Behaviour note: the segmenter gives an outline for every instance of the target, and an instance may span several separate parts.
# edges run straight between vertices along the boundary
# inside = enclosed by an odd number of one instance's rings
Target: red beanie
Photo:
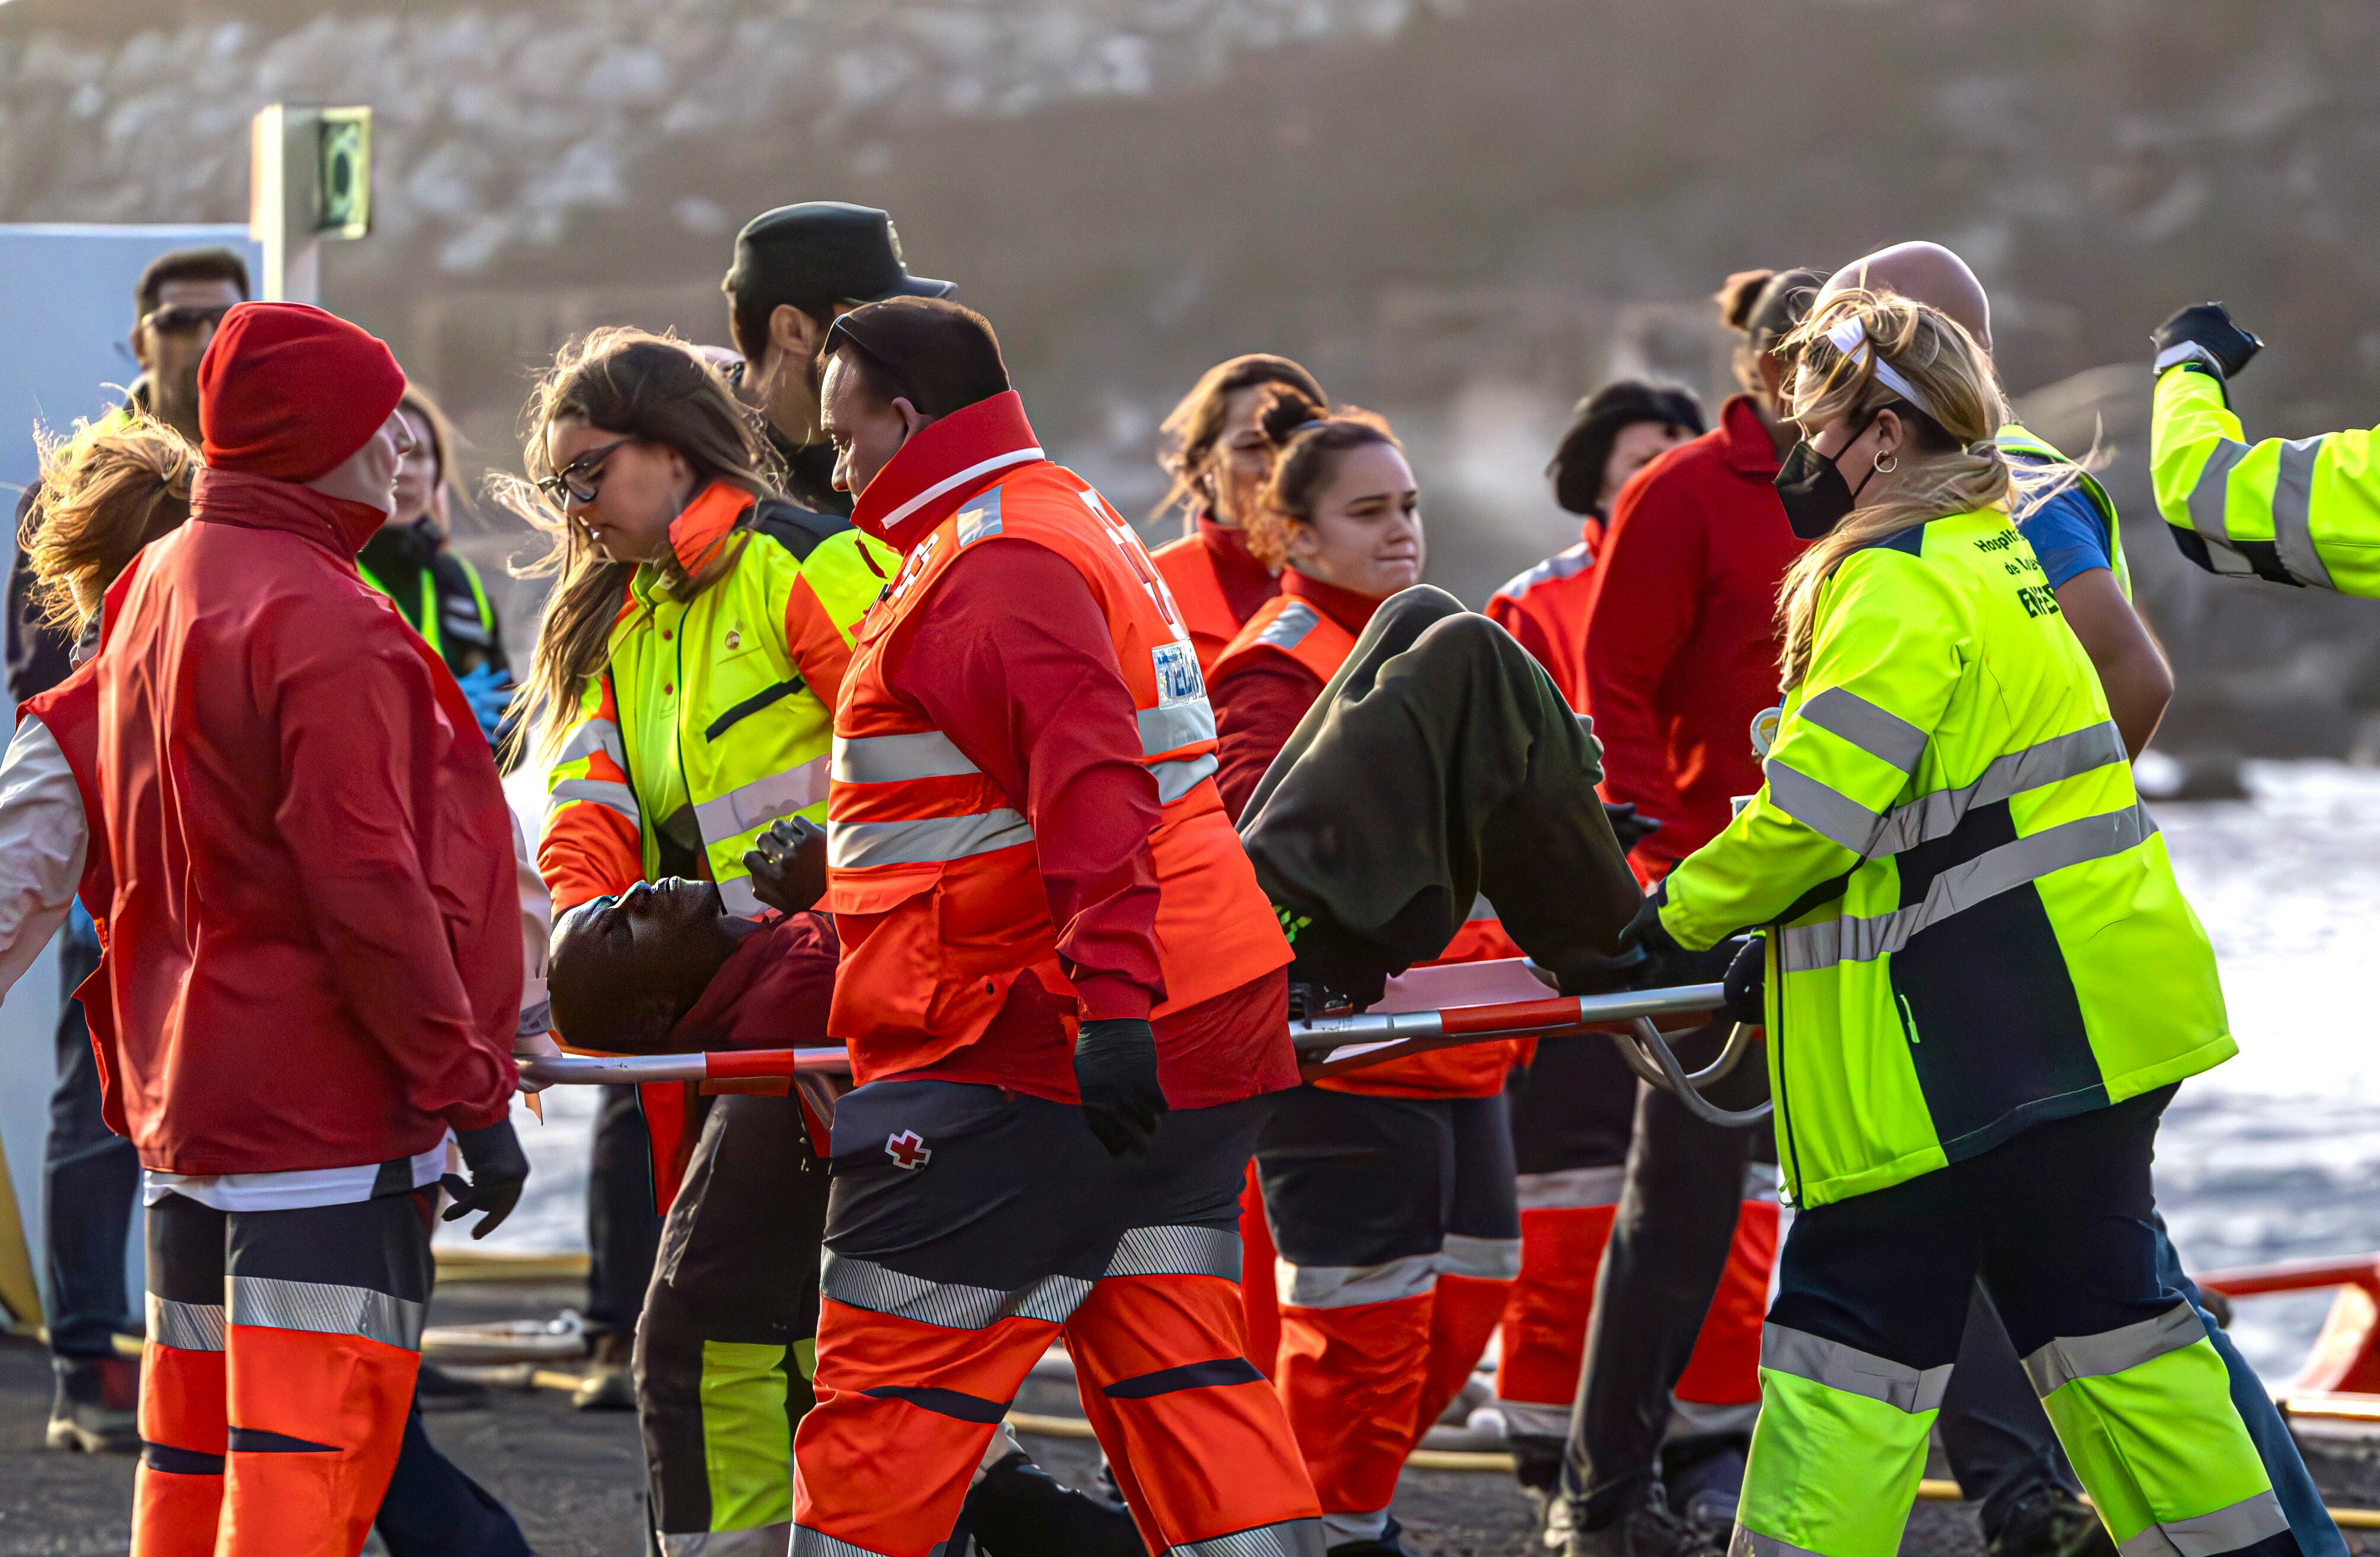
[[[358,327],[319,309],[301,304],[245,302],[227,311],[200,363],[198,382],[204,462],[211,468],[300,483],[325,475],[364,446],[398,407],[407,381],[386,344]]]

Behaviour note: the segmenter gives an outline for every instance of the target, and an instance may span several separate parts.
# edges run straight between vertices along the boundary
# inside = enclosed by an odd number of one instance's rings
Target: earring
[[[1897,469],[1897,454],[1888,457],[1880,452],[1874,458],[1874,468],[1876,472],[1888,474]]]

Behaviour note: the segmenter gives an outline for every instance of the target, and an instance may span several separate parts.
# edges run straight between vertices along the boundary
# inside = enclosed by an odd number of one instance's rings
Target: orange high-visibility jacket
[[[1030,541],[1077,568],[1104,613],[1137,715],[1142,759],[1157,781],[1162,810],[1149,841],[1160,897],[1154,928],[1167,999],[1151,1014],[1160,1017],[1245,984],[1290,961],[1288,947],[1215,790],[1215,727],[1195,654],[1172,598],[1129,527],[1081,478],[1033,452],[994,485],[954,502],[860,625],[836,716],[829,802],[830,907],[844,944],[829,1031],[848,1042],[857,1083],[929,1064],[978,1040],[1002,1007],[1015,979],[1030,971],[1045,988],[1067,993],[1029,819],[917,709],[892,689],[910,639],[897,630],[958,554],[971,546]]]
[[[1218,545],[1239,545],[1235,532],[1223,531],[1219,541],[1212,527],[1201,520],[1201,529],[1159,548],[1150,559],[1169,588],[1182,621],[1187,630],[1202,671],[1211,676],[1217,658],[1240,631],[1244,620],[1226,590],[1220,568]]]

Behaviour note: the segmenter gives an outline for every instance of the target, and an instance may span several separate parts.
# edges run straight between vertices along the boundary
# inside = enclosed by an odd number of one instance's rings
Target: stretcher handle
[[[1565,1032],[1585,1026],[1668,1016],[1689,1016],[1718,1009],[1726,1003],[1722,985],[1712,983],[1574,997],[1562,997],[1436,1010],[1324,1016],[1290,1024],[1293,1041],[1300,1055],[1315,1059],[1344,1047],[1413,1040],[1482,1039]]]
[[[1633,1022],[1633,1034],[1610,1034],[1631,1069],[1648,1083],[1672,1092],[1697,1119],[1726,1128],[1744,1127],[1767,1118],[1773,1113],[1773,1100],[1766,1100],[1752,1109],[1736,1111],[1720,1107],[1703,1097],[1698,1085],[1715,1082],[1732,1071],[1749,1047],[1751,1028],[1735,1023],[1718,1057],[1701,1070],[1688,1074],[1654,1023],[1640,1017]]]
[[[709,1081],[788,1077],[807,1072],[848,1073],[850,1059],[843,1047],[725,1051],[646,1055],[542,1055],[519,1058],[519,1068],[524,1077],[540,1084],[613,1084],[672,1081]]]

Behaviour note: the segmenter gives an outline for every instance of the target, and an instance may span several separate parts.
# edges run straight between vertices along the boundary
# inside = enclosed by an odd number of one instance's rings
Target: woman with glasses
[[[565,347],[528,405],[528,480],[501,484],[504,503],[553,538],[539,570],[555,575],[528,678],[527,699],[551,795],[537,856],[557,915],[670,877],[710,882],[728,915],[759,914],[744,857],[780,818],[824,816],[832,708],[848,660],[851,629],[894,569],[892,554],[840,519],[801,510],[780,496],[759,424],[710,364],[680,342],[614,328]],[[791,1533],[788,1418],[808,1407],[807,1363],[828,1175],[813,1167],[793,1098],[749,1095],[706,1099],[673,1082],[643,1089],[662,1230],[662,1255],[637,1328],[635,1374],[655,1525],[666,1551],[731,1532],[782,1547]]]

